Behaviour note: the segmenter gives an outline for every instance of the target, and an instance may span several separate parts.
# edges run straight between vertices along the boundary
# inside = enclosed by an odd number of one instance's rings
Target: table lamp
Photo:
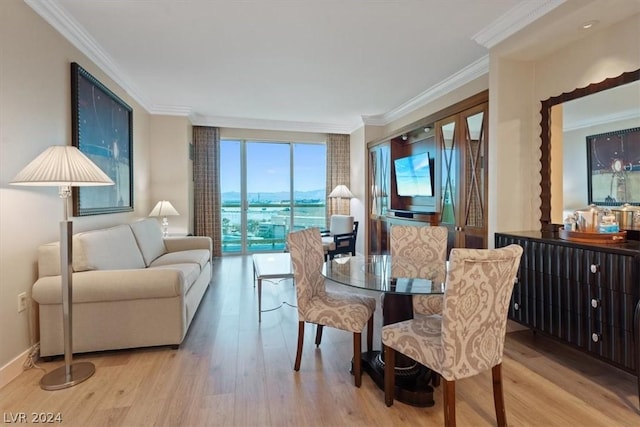
[[[149,216],[159,217],[163,217],[162,223],[163,229],[163,237],[168,237],[168,221],[167,216],[178,216],[180,215],[170,202],[165,200],[160,200],[155,206],[149,214]]]
[[[64,220],[60,222],[60,251],[62,308],[65,365],[44,375],[40,382],[41,388],[48,390],[58,390],[68,388],[86,380],[95,372],[95,366],[90,362],[83,362],[73,363],[72,328],[72,223],[68,215],[68,199],[71,194],[71,186],[91,186],[114,185],[113,181],[97,166],[75,146],[50,146],[17,174],[10,184],[14,185],[37,186],[58,186],[64,209]]]

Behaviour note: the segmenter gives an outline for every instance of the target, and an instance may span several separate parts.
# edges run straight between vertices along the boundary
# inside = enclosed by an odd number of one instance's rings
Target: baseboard
[[[24,371],[23,365],[25,360],[29,355],[32,348],[30,347],[0,369],[0,389],[9,383],[18,376]]]

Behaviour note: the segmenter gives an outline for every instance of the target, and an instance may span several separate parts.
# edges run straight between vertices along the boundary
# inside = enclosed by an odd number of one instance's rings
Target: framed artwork
[[[115,182],[114,186],[73,187],[73,216],[81,216],[133,211],[132,109],[123,101],[77,63],[71,63],[71,71],[72,143],[106,173]]]
[[[627,202],[640,207],[640,127],[610,132],[586,137],[587,146],[588,200],[589,204],[594,204],[604,206],[617,206]]]

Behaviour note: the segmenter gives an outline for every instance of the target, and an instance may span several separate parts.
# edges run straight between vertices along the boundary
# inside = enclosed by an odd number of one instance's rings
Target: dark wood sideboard
[[[640,241],[630,240],[620,244],[589,244],[572,242],[560,239],[552,232],[524,231],[526,232],[495,233],[495,248],[518,243],[524,250],[516,284],[513,291],[509,311],[509,318],[536,331],[560,340],[613,365],[636,375],[638,379],[638,392],[640,401]]]

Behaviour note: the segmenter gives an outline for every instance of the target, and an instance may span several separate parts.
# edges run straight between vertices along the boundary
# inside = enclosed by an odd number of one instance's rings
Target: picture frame
[[[133,109],[77,63],[73,62],[71,66],[71,101],[72,123],[72,144],[88,157],[114,181],[114,186],[72,187],[73,216],[83,216],[133,211]]]
[[[599,134],[586,136],[587,153],[588,203],[603,206],[617,206],[627,203],[640,207],[640,127],[636,127]]]

